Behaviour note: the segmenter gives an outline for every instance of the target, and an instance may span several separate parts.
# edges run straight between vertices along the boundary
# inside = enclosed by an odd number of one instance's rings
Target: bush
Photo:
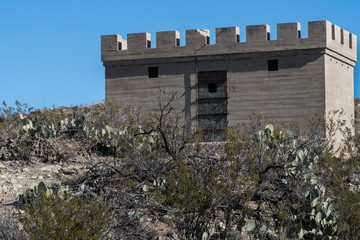
[[[87,197],[83,198],[76,196],[74,196],[69,199],[65,200],[52,196],[46,196],[44,193],[41,198],[33,203],[25,205],[25,213],[18,217],[30,239],[34,240],[41,239],[102,239],[108,226],[108,223],[112,220],[112,215],[107,203],[99,202],[98,197]]]

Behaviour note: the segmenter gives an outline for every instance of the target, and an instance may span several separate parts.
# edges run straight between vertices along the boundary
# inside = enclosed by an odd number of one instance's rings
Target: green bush
[[[44,195],[32,204],[26,204],[24,210],[25,210],[24,214],[19,215],[18,217],[25,231],[28,235],[29,239],[33,240],[42,239],[57,239],[76,240],[83,239],[102,239],[102,238],[107,227],[112,218],[112,214],[107,203],[99,202],[98,197],[87,197],[83,198],[75,196],[65,200],[52,196],[48,196]]]

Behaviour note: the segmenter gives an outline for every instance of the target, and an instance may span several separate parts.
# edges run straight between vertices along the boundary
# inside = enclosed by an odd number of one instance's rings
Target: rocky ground
[[[53,163],[52,164],[39,162],[11,161],[0,161],[0,203],[5,205],[10,204],[17,199],[18,194],[22,193],[33,184],[37,184],[42,181],[49,186],[55,183],[60,184],[66,181],[81,175],[89,169],[93,161],[90,159],[82,157],[77,157],[65,162]]]

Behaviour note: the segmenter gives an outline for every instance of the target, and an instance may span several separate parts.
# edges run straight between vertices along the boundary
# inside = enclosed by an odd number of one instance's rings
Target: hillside
[[[141,117],[137,109],[108,102],[85,107],[61,108],[35,111],[19,103],[15,109],[4,105],[0,117],[0,228],[0,239],[16,239],[46,236],[62,236],[66,239],[75,236],[85,239],[289,239],[331,239],[359,239],[360,194],[359,189],[360,152],[357,146],[357,139],[348,138],[346,145],[335,154],[332,142],[323,138],[322,121],[314,119],[307,129],[302,129],[306,136],[300,139],[289,131],[282,131],[279,127],[268,124],[258,116],[253,116],[249,124],[230,127],[228,131],[228,142],[202,143],[201,133],[192,133],[178,121],[178,112],[171,108],[172,97],[160,105],[159,112]],[[82,228],[74,228],[75,219],[81,221]],[[357,101],[355,106],[359,113],[360,105]]]

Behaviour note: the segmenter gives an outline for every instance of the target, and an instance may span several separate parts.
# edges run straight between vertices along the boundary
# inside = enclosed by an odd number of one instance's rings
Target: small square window
[[[148,77],[151,78],[158,78],[158,67],[148,67]]]
[[[208,92],[215,93],[213,92],[217,92],[217,84],[215,83],[212,83],[208,84]]]
[[[276,59],[272,59],[274,60],[268,60],[268,71],[278,71],[278,60]]]

